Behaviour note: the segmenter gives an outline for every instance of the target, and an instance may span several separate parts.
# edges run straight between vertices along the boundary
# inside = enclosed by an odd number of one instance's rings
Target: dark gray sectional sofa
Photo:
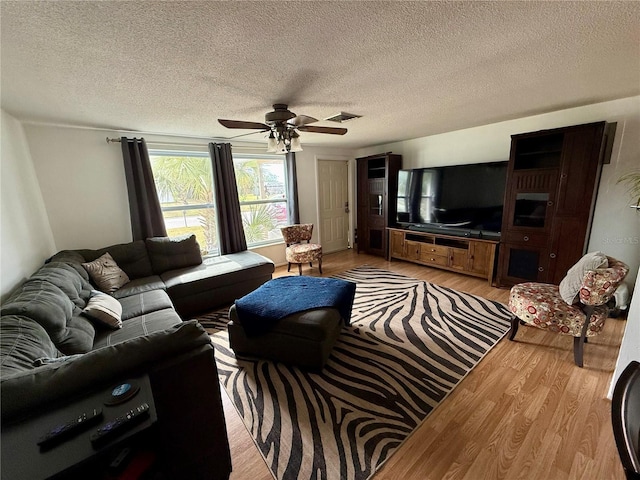
[[[160,458],[165,459],[168,478],[226,479],[232,470],[213,348],[206,332],[196,320],[189,320],[194,314],[231,303],[271,278],[274,266],[271,260],[249,251],[202,260],[194,251],[194,239],[151,239],[112,246],[97,250],[60,251],[13,292],[2,306],[0,322],[0,389],[3,431],[30,418],[64,408],[76,399],[129,378],[141,375],[148,375],[158,416],[155,435]],[[97,259],[108,252],[130,281],[111,293],[122,307],[122,328],[110,328],[86,316],[85,307],[97,289],[82,264]],[[3,442],[2,459],[17,453],[5,451]]]

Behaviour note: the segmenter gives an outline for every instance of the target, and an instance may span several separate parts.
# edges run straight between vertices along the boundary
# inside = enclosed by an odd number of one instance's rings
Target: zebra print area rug
[[[335,276],[357,283],[351,326],[344,328],[327,364],[321,373],[309,373],[294,367],[268,361],[236,359],[228,343],[226,310],[208,314],[198,319],[208,330],[215,346],[220,382],[225,387],[276,480],[313,479],[340,480],[364,480],[371,477],[403,442],[503,336],[510,327],[510,313],[502,304],[369,266],[363,266]]]

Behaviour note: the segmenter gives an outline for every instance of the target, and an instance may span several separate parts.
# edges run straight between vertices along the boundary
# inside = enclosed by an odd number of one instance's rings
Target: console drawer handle
[[[555,253],[551,253],[550,255],[550,259],[551,257],[552,259],[556,258],[556,254]]]
[[[538,271],[541,272],[545,271],[544,270],[544,268],[542,267],[538,267]]]
[[[529,241],[529,237],[525,235],[523,238],[524,241]]]

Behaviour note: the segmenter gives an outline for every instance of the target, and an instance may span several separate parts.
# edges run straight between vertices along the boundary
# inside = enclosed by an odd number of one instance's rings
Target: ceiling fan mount
[[[273,104],[273,111],[265,114],[265,123],[271,126],[280,124],[285,122],[296,117],[294,113],[288,110],[288,105],[284,104]]]
[[[286,153],[290,151],[298,151],[302,150],[300,144],[298,131],[338,135],[344,135],[348,130],[343,128],[329,127],[309,126],[309,124],[317,122],[317,119],[306,115],[297,115],[289,110],[287,104],[276,103],[272,105],[274,110],[265,114],[265,123],[220,119],[217,121],[222,125],[228,128],[235,129],[252,129],[261,132],[270,132],[267,151],[281,153]],[[252,132],[246,135],[259,132]]]

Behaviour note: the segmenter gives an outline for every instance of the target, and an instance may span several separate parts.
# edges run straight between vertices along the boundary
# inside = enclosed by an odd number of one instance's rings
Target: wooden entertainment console
[[[387,228],[389,237],[388,261],[394,258],[474,276],[486,278],[491,286],[493,280],[494,268],[498,241],[494,240],[467,238],[416,231],[393,228]]]

